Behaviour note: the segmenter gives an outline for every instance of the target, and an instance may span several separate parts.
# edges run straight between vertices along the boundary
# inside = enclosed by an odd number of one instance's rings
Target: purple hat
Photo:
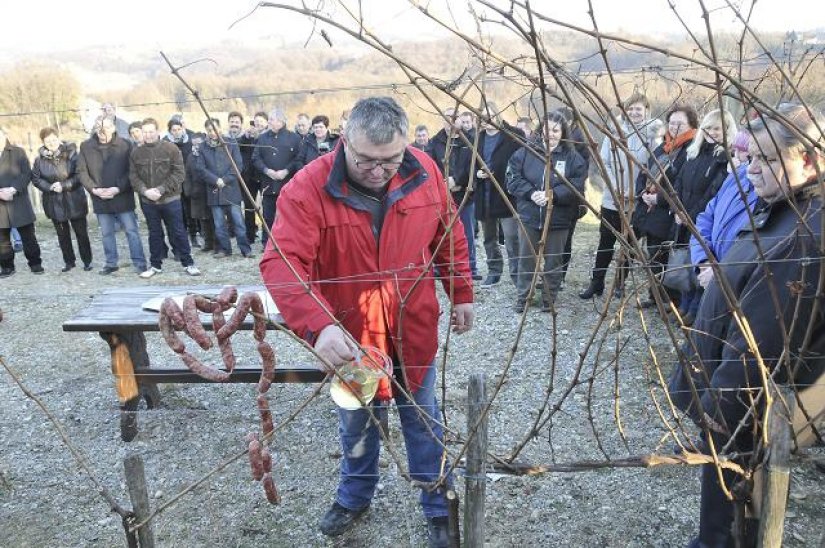
[[[743,129],[740,129],[735,136],[733,140],[732,145],[733,149],[743,152],[747,152],[750,139],[749,133]]]

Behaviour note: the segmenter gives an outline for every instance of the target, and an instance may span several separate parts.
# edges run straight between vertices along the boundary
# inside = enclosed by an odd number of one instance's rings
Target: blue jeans
[[[194,264],[191,254],[191,250],[183,220],[183,214],[181,200],[175,200],[166,204],[148,203],[141,201],[141,207],[146,218],[149,235],[150,264],[154,267],[160,269],[162,265],[162,260],[167,252],[165,243],[164,224],[169,236],[169,240],[172,247],[179,255],[181,263],[184,267]]]
[[[459,217],[463,225],[465,237],[468,245],[470,269],[473,275],[478,274],[476,259],[475,232],[476,219],[475,216],[475,200],[469,199],[459,212]]]
[[[226,205],[224,206],[211,206],[212,210],[215,229],[215,238],[220,247],[226,253],[231,253],[232,248],[225,220],[225,216],[231,216],[234,233],[239,249],[243,255],[247,255],[251,253],[251,248],[246,237],[246,232],[244,219],[241,207],[234,205]]]
[[[147,270],[147,264],[137,224],[137,218],[134,210],[117,213],[99,213],[97,216],[100,228],[106,263],[106,267],[118,267],[118,253],[115,232],[118,222],[126,233],[132,264],[140,272]]]
[[[342,453],[340,479],[336,499],[339,504],[351,510],[361,509],[369,505],[378,482],[380,439],[378,426],[371,420],[366,409],[351,411],[338,408]],[[435,391],[436,366],[433,362],[423,380],[422,387],[412,396],[427,417],[426,423],[404,395],[395,398],[407,452],[409,470],[413,479],[422,482],[432,482],[439,478],[441,460],[443,449],[439,441],[444,439]],[[448,515],[443,487],[433,491],[422,490],[420,500],[426,518]],[[374,401],[371,406],[376,419],[387,416],[387,402]],[[430,428],[438,439],[431,434]]]

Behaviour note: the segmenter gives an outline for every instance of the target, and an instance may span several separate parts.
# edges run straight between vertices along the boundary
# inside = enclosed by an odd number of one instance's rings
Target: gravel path
[[[145,285],[122,259],[120,272],[108,277],[78,270],[62,275],[59,250],[51,226],[37,228],[43,244],[45,275],[32,276],[18,254],[16,276],[0,281],[0,354],[55,415],[104,485],[128,508],[122,460],[134,452],[144,457],[153,508],[160,505],[223,461],[243,451],[245,433],[258,428],[253,385],[162,385],[163,408],[139,413],[140,435],[129,445],[120,441],[118,412],[106,345],[95,333],[63,333],[60,325],[104,288]],[[332,543],[317,531],[317,522],[331,501],[338,473],[338,446],[334,404],[324,391],[274,441],[274,473],[284,500],[280,506],[267,505],[260,487],[250,480],[245,458],[231,465],[159,516],[153,524],[158,546],[423,546],[427,540],[415,493],[385,451],[382,455],[381,482],[372,508],[356,529]],[[488,546],[683,546],[698,528],[698,470],[664,467],[656,469],[616,469],[515,478],[495,476],[488,484],[486,534]],[[2,371],[0,382],[0,546],[124,546],[120,517],[110,511],[41,412]],[[538,463],[606,460],[595,439],[612,459],[670,450],[648,391],[647,355],[636,309],[629,309],[621,330],[609,333],[589,406],[586,387],[579,387],[554,418],[550,434],[546,428],[523,450],[522,461]],[[519,317],[511,312],[515,289],[507,282],[492,290],[478,290],[477,327],[470,335],[450,339],[445,403],[449,428],[463,435],[467,377],[480,369],[496,381],[515,336]],[[523,439],[545,397],[550,377],[551,316],[530,310],[521,344],[492,411],[489,436],[492,451],[504,455]],[[594,225],[580,224],[568,286],[559,299],[557,358],[551,401],[556,402],[572,376],[580,352],[598,316],[595,306],[574,296],[586,280],[597,235]],[[784,543],[790,547],[819,546],[825,524],[825,476],[808,461],[795,460]],[[204,275],[197,280],[186,276],[179,264],[170,263],[150,284],[258,284],[257,262],[195,255]],[[275,385],[270,392],[277,424],[313,393],[313,385]],[[609,362],[617,341],[628,341],[620,360],[621,419],[627,445],[618,434],[613,405],[613,370]],[[283,335],[269,333],[281,363],[308,361],[309,356]],[[154,365],[182,366],[157,335],[149,335],[148,349]],[[248,332],[235,343],[240,362],[254,363],[256,355]],[[667,341],[659,319],[647,315],[654,341]],[[404,448],[395,415],[390,415],[391,436],[401,454]],[[95,222],[91,225],[97,267],[102,253]],[[457,489],[463,495],[463,480],[457,478]],[[593,360],[588,358],[584,370],[591,371]]]

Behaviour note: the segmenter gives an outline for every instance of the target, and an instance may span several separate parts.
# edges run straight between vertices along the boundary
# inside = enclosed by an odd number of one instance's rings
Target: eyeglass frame
[[[375,159],[365,160],[360,160],[357,158],[361,154],[344,138],[344,143],[347,149],[352,149],[353,155],[353,162],[358,169],[368,172],[375,170],[375,169],[380,166],[383,171],[388,172],[399,169],[403,162],[403,158],[406,148],[400,152],[401,159],[397,161],[373,160]],[[374,164],[368,168],[363,164]]]

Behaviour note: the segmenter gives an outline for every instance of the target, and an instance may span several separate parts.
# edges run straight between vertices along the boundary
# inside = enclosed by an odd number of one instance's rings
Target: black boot
[[[591,299],[595,296],[602,296],[604,289],[604,280],[602,279],[592,278],[588,287],[577,295],[582,299]]]

